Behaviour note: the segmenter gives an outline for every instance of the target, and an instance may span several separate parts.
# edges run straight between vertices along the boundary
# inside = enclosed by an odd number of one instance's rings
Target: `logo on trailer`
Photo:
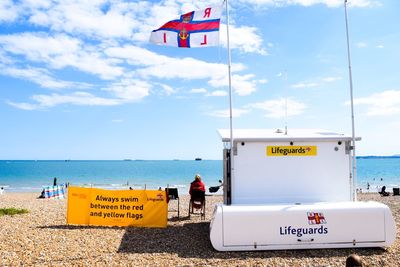
[[[324,224],[326,224],[327,223],[325,218],[323,214],[324,213],[318,212],[307,212],[308,221],[309,225]]]

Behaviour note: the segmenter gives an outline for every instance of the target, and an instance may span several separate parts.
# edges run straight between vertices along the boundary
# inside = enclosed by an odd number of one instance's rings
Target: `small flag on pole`
[[[209,7],[203,10],[189,12],[180,16],[180,19],[170,21],[164,24],[163,26],[156,30],[152,31],[150,38],[150,42],[160,45],[191,48],[189,47],[200,47],[217,46],[219,43],[219,33],[220,19],[222,11],[222,6],[216,7]]]

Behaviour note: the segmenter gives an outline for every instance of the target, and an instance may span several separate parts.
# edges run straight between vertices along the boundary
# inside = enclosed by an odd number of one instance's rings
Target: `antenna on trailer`
[[[288,118],[288,114],[287,110],[288,112],[287,99],[287,95],[285,98],[285,123],[284,121],[285,125],[285,130],[284,134],[287,135],[288,131],[287,132],[288,125],[288,121],[287,123]],[[284,84],[285,88],[287,84],[287,72],[285,68],[283,75]]]
[[[285,135],[287,135],[287,96],[285,99]]]
[[[229,18],[229,9],[228,0],[225,0],[227,17],[227,41],[228,63],[228,69],[229,91],[229,103],[230,125],[230,152],[229,161],[230,171],[229,169],[230,176],[227,182],[227,190],[228,194],[227,199],[227,204],[230,205],[231,203],[231,195],[230,190],[231,182],[234,166],[234,159],[233,130],[233,117],[232,102],[232,98],[231,65],[231,53],[230,49],[229,28],[230,21]]]
[[[352,195],[353,201],[355,201],[357,197],[355,188],[356,186],[356,166],[355,145],[355,129],[354,114],[353,93],[353,84],[352,79],[351,60],[350,50],[349,39],[348,24],[347,7],[347,0],[344,0],[345,20],[346,29],[347,51],[348,60],[349,78],[350,95],[351,111],[352,134],[352,144],[351,148],[352,152],[352,159],[351,163],[352,167],[351,177],[352,181],[352,189],[353,189],[351,193]]]

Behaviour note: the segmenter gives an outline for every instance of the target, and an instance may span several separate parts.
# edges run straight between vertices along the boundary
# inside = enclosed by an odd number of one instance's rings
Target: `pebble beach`
[[[67,199],[37,199],[38,193],[7,193],[0,195],[0,208],[22,208],[30,210],[27,214],[0,217],[0,266],[345,266],[346,258],[351,254],[358,254],[362,259],[364,266],[400,266],[400,234],[398,230],[395,243],[390,248],[294,250],[247,252],[219,252],[214,250],[209,240],[209,224],[215,204],[222,202],[222,196],[206,196],[206,219],[202,221],[199,215],[193,215],[188,219],[188,196],[180,196],[180,216],[178,220],[176,212],[169,212],[168,228],[154,228],[73,226],[66,223]],[[359,195],[359,200],[382,202],[391,208],[398,229],[400,229],[400,196],[381,197],[378,193],[364,193]],[[176,209],[177,201],[170,201],[169,210]]]

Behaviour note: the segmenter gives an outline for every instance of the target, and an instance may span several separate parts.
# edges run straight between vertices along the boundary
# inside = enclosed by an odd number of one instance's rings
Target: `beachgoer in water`
[[[367,186],[367,190],[371,189],[370,188],[370,185],[368,181]]]
[[[54,177],[53,184],[53,186],[57,186],[57,179],[58,178]]]
[[[205,186],[203,182],[201,180],[201,176],[198,174],[196,174],[193,182],[191,182],[189,193],[191,195],[193,190],[197,190],[205,192]]]

